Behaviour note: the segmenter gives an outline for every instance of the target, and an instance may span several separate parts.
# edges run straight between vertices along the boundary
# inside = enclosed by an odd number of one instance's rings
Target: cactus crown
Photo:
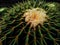
[[[25,21],[28,23],[31,23],[32,27],[35,27],[39,24],[43,25],[43,23],[48,19],[45,19],[49,16],[46,15],[46,11],[41,8],[40,9],[38,8],[35,8],[27,10],[24,14],[23,17],[25,17]]]

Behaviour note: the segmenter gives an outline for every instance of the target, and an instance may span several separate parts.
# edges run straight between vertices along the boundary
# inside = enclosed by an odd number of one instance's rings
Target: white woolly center
[[[47,21],[46,16],[47,18],[46,11],[41,8],[33,8],[35,9],[30,9],[25,12],[23,16],[24,18],[25,16],[25,22],[30,23],[31,23],[32,27],[35,27],[39,24],[43,25],[44,22]]]

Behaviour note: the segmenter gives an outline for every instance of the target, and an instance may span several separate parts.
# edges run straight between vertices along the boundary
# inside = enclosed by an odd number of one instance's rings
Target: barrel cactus
[[[50,45],[48,44],[53,45],[59,45],[60,41],[60,4],[56,2],[48,2],[41,0],[26,0],[26,1],[15,3],[17,4],[10,6],[12,7],[7,8],[9,7],[5,8],[7,9],[3,8],[1,9],[0,14],[1,12],[0,19],[0,45]]]

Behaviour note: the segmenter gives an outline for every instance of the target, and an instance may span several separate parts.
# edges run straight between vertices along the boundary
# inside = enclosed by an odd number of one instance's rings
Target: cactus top
[[[25,22],[29,23],[33,26],[31,27],[36,27],[38,24],[43,25],[44,22],[48,20],[45,18],[49,16],[46,15],[46,11],[44,9],[40,8],[32,8],[34,9],[29,9],[24,13],[23,17],[25,17]]]

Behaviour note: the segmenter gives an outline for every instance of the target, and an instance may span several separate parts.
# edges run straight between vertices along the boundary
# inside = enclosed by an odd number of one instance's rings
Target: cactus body
[[[0,23],[0,35],[1,33],[0,41],[1,45],[6,45],[4,44],[9,45],[50,45],[48,44],[53,45],[59,45],[60,41],[60,4],[58,3],[53,2],[49,3],[44,2],[46,1],[34,0],[28,0],[21,3],[18,3],[14,5],[10,8],[7,8],[6,11],[1,14]]]

